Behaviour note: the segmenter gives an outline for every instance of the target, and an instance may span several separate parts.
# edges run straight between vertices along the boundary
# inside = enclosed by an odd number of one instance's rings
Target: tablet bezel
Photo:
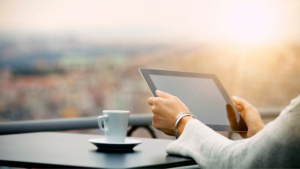
[[[229,125],[215,125],[207,124],[203,123],[214,130],[221,131],[229,131],[240,132],[244,132],[248,130],[246,125],[232,101],[223,86],[215,74],[210,74],[191,72],[173,71],[167,70],[149,69],[145,69],[141,68],[139,70],[141,74],[149,88],[153,96],[156,97],[155,91],[157,90],[151,78],[150,79],[150,74],[155,75],[173,76],[182,77],[204,78],[205,78],[213,80],[221,93],[226,102],[231,105],[234,110],[235,114],[238,114],[240,117],[240,125],[235,125],[237,126],[232,127]]]

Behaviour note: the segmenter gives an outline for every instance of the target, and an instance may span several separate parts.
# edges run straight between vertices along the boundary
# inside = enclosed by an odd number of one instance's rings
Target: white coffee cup
[[[130,111],[118,110],[103,110],[103,116],[99,116],[98,119],[98,125],[100,129],[101,130],[105,132],[106,140],[107,142],[118,143],[124,143],[125,141],[126,133],[128,124],[129,116]],[[104,120],[104,128],[102,124]]]

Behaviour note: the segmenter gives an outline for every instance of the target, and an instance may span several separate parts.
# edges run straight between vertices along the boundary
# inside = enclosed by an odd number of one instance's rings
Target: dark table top
[[[149,168],[158,167],[162,168],[171,167],[176,167],[196,164],[193,159],[167,155],[164,148],[173,140],[138,138],[130,138],[143,141],[143,143],[135,147],[133,152],[119,153],[99,152],[95,146],[87,141],[90,139],[95,138],[104,138],[100,135],[75,134],[71,133],[47,132],[43,132],[41,133],[34,133],[20,134],[4,135],[0,136],[0,166],[32,167],[73,167],[96,168]]]

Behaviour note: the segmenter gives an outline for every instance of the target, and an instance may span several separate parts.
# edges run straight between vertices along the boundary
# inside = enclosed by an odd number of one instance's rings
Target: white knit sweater
[[[282,167],[287,168],[291,168],[295,167],[300,168],[300,95],[292,101],[290,105],[280,113],[279,117],[265,126],[265,128],[252,137],[247,139],[233,141],[215,132],[204,124],[197,120],[191,120],[187,123],[181,136],[175,141],[169,144],[166,149],[168,154],[179,155],[193,158],[201,168],[278,168]]]

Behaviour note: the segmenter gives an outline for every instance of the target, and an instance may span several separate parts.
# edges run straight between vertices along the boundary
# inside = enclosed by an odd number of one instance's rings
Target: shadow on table
[[[118,151],[104,150],[97,149],[93,150],[89,150],[96,153],[106,153],[121,154],[136,153],[140,153],[140,151],[139,150],[135,150],[125,151],[127,150],[123,151]]]

